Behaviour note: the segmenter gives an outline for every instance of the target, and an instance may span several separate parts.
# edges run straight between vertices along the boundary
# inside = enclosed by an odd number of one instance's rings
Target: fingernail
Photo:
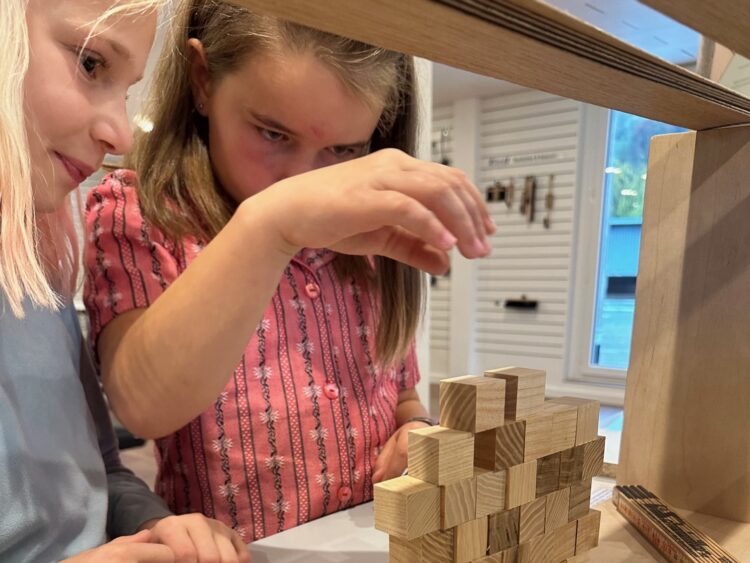
[[[445,231],[441,237],[440,242],[440,247],[447,250],[452,248],[456,244],[457,240],[449,231]]]
[[[477,252],[476,253],[481,255],[485,254],[486,250],[486,249],[485,245],[483,241],[477,237],[475,237],[473,242],[472,245],[473,250]]]
[[[483,241],[485,248],[486,254],[490,254],[492,250],[491,242],[490,241],[488,237],[484,237]]]

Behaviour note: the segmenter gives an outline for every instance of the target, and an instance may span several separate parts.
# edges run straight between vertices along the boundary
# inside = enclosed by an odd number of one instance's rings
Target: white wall
[[[570,382],[568,369],[577,223],[577,202],[579,198],[581,141],[587,105],[541,92],[518,88],[512,91],[485,98],[466,98],[436,107],[433,122],[433,141],[438,140],[441,129],[450,131],[447,153],[454,165],[465,170],[482,191],[496,180],[506,182],[512,179],[515,187],[514,199],[510,209],[503,203],[488,203],[499,232],[492,237],[493,251],[490,257],[477,261],[469,261],[453,255],[450,279],[438,279],[431,296],[432,338],[430,348],[434,379],[472,373],[506,365],[518,365],[546,370],[548,395],[571,394],[597,396],[596,388]],[[535,221],[531,224],[518,212],[525,176],[535,176],[537,184]],[[505,300],[524,296],[540,303],[535,311],[504,308]],[[550,214],[550,229],[542,225],[551,174],[553,178],[554,206]],[[440,156],[433,145],[433,159]]]

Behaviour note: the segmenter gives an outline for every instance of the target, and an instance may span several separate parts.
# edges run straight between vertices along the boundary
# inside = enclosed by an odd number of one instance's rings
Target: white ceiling
[[[694,31],[676,22],[636,0],[545,0],[549,3],[645,51],[677,64],[689,64],[696,60],[699,47],[699,35]],[[450,103],[458,99],[477,96],[482,97],[506,93],[519,87],[506,82],[478,75],[435,63],[433,79],[433,105],[437,106]]]

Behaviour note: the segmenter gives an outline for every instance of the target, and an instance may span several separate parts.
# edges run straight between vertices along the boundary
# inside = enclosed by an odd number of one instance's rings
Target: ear
[[[207,114],[207,109],[211,93],[211,82],[207,59],[203,44],[197,38],[192,38],[188,40],[188,53],[190,64],[190,76],[191,88],[196,106],[196,111],[205,117]]]

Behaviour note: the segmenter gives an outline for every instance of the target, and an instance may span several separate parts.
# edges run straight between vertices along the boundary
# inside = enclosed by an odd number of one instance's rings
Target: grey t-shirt
[[[15,318],[0,291],[0,562],[35,562],[57,561],[105,542],[107,538],[134,533],[144,521],[169,514],[161,500],[148,490],[147,486],[121,465],[116,440],[89,355],[81,343],[80,327],[73,307],[69,306],[58,312],[35,309],[26,303],[24,319]]]

